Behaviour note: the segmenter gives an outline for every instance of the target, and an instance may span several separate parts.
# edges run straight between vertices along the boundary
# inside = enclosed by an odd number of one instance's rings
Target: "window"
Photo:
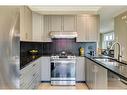
[[[103,48],[105,49],[109,48],[112,44],[112,43],[114,40],[114,32],[108,32],[110,33],[105,33],[103,37],[104,37],[103,40]]]

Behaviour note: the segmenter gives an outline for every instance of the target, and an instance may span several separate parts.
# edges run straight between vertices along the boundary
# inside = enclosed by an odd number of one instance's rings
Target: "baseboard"
[[[50,83],[52,81],[41,81],[41,83]],[[87,83],[84,81],[76,81],[76,83]]]
[[[76,81],[76,83],[87,83],[84,81]]]
[[[50,83],[52,81],[41,81],[41,83]]]

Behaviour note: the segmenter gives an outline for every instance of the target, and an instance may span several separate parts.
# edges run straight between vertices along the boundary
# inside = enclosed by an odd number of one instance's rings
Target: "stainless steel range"
[[[51,85],[75,85],[76,81],[75,79],[76,76],[75,73],[76,75],[75,70],[76,60],[76,56],[73,55],[65,52],[66,51],[62,51],[61,53],[51,56]]]

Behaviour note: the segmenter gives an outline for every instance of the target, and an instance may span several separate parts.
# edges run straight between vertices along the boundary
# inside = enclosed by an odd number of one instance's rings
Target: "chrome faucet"
[[[121,46],[119,42],[114,42],[116,43],[112,44],[113,45],[109,48],[111,49],[117,44],[119,49],[118,50],[118,58],[117,58],[120,62],[121,60],[121,56],[122,58],[121,53]]]

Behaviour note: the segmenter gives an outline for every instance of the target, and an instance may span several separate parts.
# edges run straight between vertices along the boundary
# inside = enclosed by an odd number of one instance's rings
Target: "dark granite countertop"
[[[98,64],[112,72],[119,76],[121,78],[127,80],[127,64],[124,60],[124,63],[123,61],[121,62],[117,62],[119,61],[112,58],[112,60],[111,57],[105,56],[94,56],[86,55],[83,57],[85,57]],[[105,60],[101,61],[100,60],[96,60],[96,57],[101,57],[99,58],[104,57],[108,59],[109,57],[111,60],[109,63],[109,60]]]
[[[20,56],[20,69],[22,69],[28,65],[31,63],[29,62],[32,62],[41,57],[42,55],[43,54],[32,55],[26,54],[22,54],[24,55]]]

